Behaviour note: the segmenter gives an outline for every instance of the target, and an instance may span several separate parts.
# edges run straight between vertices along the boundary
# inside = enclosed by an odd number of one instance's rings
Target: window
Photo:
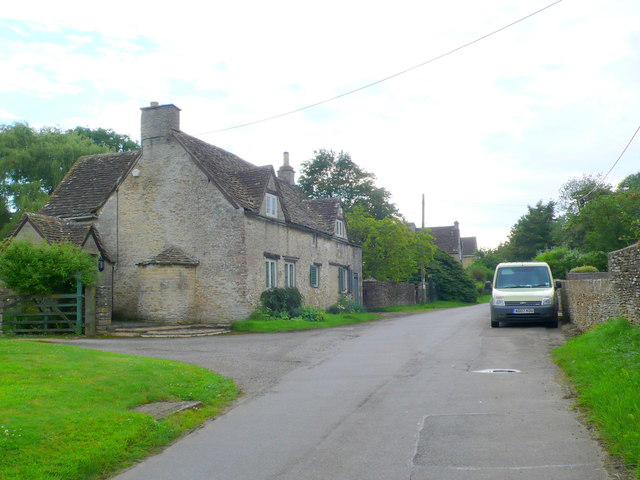
[[[285,277],[284,284],[285,282],[285,287],[294,287],[296,286],[295,275],[295,263],[285,263],[284,268]]]
[[[338,289],[339,293],[348,293],[350,290],[349,273],[349,269],[345,267],[338,267]]]
[[[267,289],[277,287],[277,262],[274,260],[265,260],[266,286]]]
[[[320,269],[319,265],[313,264],[310,267],[310,286],[313,287],[319,287],[319,279]]]
[[[344,221],[339,219],[337,220],[336,221],[336,229],[335,233],[337,237],[346,238],[346,231],[344,223]]]
[[[278,200],[276,196],[272,194],[267,193],[265,196],[266,208],[266,215],[272,217],[277,217],[277,204],[278,206],[277,200]]]
[[[313,233],[312,236],[312,246],[313,248],[317,248],[318,242],[318,238],[317,234]]]

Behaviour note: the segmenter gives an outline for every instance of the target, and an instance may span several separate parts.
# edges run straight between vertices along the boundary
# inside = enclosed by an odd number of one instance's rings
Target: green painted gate
[[[83,286],[79,281],[75,294],[57,294],[45,296],[34,295],[18,297],[4,306],[4,311],[2,317],[2,332],[25,333],[66,333],[83,334]]]

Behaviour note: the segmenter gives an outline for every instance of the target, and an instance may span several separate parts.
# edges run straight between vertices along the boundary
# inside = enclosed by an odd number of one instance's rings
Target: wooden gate
[[[82,284],[78,283],[76,294],[58,294],[43,296],[34,295],[17,297],[5,305],[2,317],[2,328],[3,332],[24,333],[69,333],[82,334],[83,326],[83,305]]]

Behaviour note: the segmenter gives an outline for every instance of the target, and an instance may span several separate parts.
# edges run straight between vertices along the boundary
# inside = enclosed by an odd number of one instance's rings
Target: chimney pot
[[[150,107],[158,107],[159,105],[159,103],[155,101],[151,101],[153,102],[150,102]]]

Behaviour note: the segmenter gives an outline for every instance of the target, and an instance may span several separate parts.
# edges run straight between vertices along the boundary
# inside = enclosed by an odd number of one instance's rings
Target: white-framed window
[[[350,290],[349,273],[349,268],[339,266],[338,269],[338,289],[339,293],[347,294]]]
[[[320,279],[320,266],[316,264],[311,264],[310,267],[310,286],[313,287],[319,287]]]
[[[346,237],[346,231],[344,221],[340,219],[337,219],[336,222],[335,234],[339,237],[344,238]]]
[[[275,260],[267,259],[265,262],[265,268],[266,288],[268,289],[277,287],[277,261]]]
[[[266,215],[272,217],[277,217],[278,203],[278,199],[275,195],[267,193],[265,196]]]
[[[315,233],[313,233],[312,236],[312,246],[313,248],[317,248],[318,242],[318,235]]]
[[[284,269],[285,279],[284,278],[285,287],[294,287],[296,286],[295,263],[286,262],[284,265]]]

